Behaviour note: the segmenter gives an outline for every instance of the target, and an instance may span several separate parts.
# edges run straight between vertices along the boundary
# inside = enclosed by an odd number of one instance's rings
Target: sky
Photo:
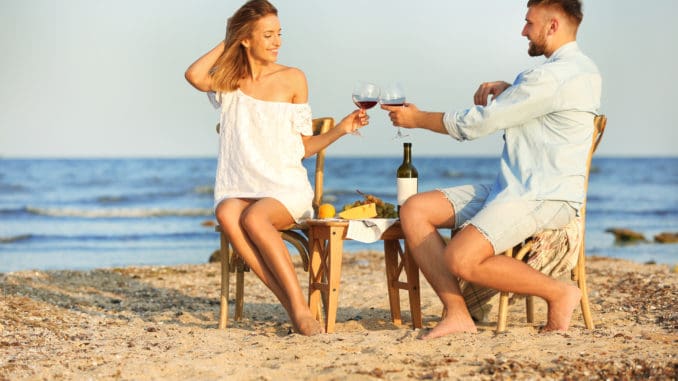
[[[208,0],[0,0],[0,157],[215,157],[217,152],[216,113],[205,94],[193,89],[184,79],[184,72],[190,64],[224,38],[226,21],[244,1]],[[452,112],[472,107],[472,97],[480,82],[498,80],[512,81],[519,72],[540,64],[545,58],[527,56],[528,41],[521,35],[527,2],[500,0],[275,0],[284,34],[279,63],[303,69],[309,82],[309,101],[315,117],[330,116],[339,119],[355,109],[350,99],[353,85],[359,79],[382,85],[397,80],[405,86],[407,100],[424,110]],[[609,156],[678,156],[678,118],[672,91],[678,81],[678,49],[674,48],[678,32],[678,1],[584,0],[584,20],[578,35],[579,45],[598,65],[604,79],[601,112],[608,116],[608,127],[597,155]],[[395,131],[383,110],[371,109],[371,124],[362,130],[362,137],[347,135],[328,148],[329,156],[400,156],[403,140],[394,140]],[[409,131],[414,155],[467,156],[498,156],[502,147],[499,133],[470,143],[422,130]]]

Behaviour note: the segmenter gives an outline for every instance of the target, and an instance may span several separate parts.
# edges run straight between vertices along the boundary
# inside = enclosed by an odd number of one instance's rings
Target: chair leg
[[[218,326],[220,330],[226,328],[228,321],[228,299],[229,293],[230,271],[231,254],[229,248],[229,242],[225,235],[222,231],[220,234],[220,250],[221,272],[220,303],[219,325]]]
[[[528,323],[534,323],[534,297],[531,295],[529,295],[525,297],[526,309],[526,319]]]
[[[500,298],[498,310],[498,319],[496,332],[499,333],[506,331],[507,324],[508,304],[508,292],[500,292]]]
[[[500,333],[506,331],[507,324],[508,306],[509,292],[501,292],[500,297],[498,309],[498,317],[496,333]],[[513,248],[509,248],[509,249],[505,251],[503,255],[505,255],[509,257],[513,257]]]
[[[234,320],[238,321],[242,320],[243,313],[244,295],[244,263],[242,259],[238,256],[237,258],[238,264],[236,267],[236,286],[235,305],[235,309]]]
[[[591,313],[590,308],[588,297],[588,291],[586,281],[586,275],[584,265],[581,261],[577,264],[578,270],[577,268],[578,275],[577,279],[578,285],[582,293],[581,300],[580,304],[585,325],[587,329],[594,329],[594,326]]]

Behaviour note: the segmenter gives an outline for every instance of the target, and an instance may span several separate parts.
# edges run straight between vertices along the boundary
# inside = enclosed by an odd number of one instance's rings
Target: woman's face
[[[281,45],[281,29],[278,17],[274,13],[260,18],[255,24],[252,33],[250,37],[241,42],[246,49],[250,58],[256,60],[266,62],[276,62],[278,55],[278,50]]]

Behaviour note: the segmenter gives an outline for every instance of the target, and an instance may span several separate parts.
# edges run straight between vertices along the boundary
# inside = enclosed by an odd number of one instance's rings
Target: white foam
[[[200,216],[213,216],[213,210],[204,208],[174,209],[150,208],[106,208],[92,209],[70,208],[44,208],[27,206],[26,210],[27,212],[39,215],[55,217],[69,217],[92,218],[132,218],[155,217],[179,216],[183,217]]]

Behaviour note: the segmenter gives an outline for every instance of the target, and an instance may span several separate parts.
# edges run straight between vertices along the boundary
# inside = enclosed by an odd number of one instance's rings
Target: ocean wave
[[[0,244],[4,244],[11,243],[24,240],[30,239],[32,236],[31,234],[21,234],[21,235],[5,237],[0,237]]]
[[[211,185],[203,185],[201,186],[196,186],[193,191],[197,194],[205,194],[212,195],[214,192],[214,187]]]
[[[11,208],[13,207],[10,207],[6,208],[0,208],[0,216],[9,215],[14,215],[25,212],[24,208],[20,207],[16,208],[18,207]]]
[[[56,217],[100,218],[132,218],[155,217],[169,217],[173,216],[184,217],[213,216],[213,210],[205,208],[173,209],[151,208],[117,208],[95,209],[65,208],[45,208],[28,206],[25,210],[29,213],[43,216]]]
[[[632,210],[634,209],[608,208],[597,208],[588,206],[591,203],[587,203],[587,215],[614,216],[621,216],[626,219],[633,216],[644,217],[650,216],[665,217],[678,215],[678,209],[669,208],[663,209],[640,209]]]
[[[96,198],[96,202],[103,204],[109,204],[131,202],[135,202],[154,201],[160,199],[167,199],[186,196],[187,192],[183,190],[178,190],[176,191],[160,191],[136,194],[124,195],[101,195]],[[212,195],[213,191],[212,187],[197,187],[191,192],[201,195]],[[84,202],[88,200],[80,200]]]
[[[215,233],[210,230],[200,230],[202,231],[180,232],[159,233],[151,232],[143,233],[129,232],[106,234],[76,234],[72,235],[66,234],[39,234],[29,236],[37,242],[59,242],[63,243],[74,242],[126,242],[150,240],[170,241],[174,241],[202,239],[206,237],[213,238]]]

